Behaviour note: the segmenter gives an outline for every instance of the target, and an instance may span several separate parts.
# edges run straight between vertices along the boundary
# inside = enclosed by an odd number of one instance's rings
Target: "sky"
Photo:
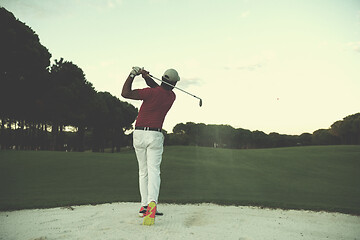
[[[311,133],[319,129],[327,129],[335,122],[360,111],[360,0],[150,0],[0,0],[0,4],[29,26],[39,35],[40,41],[52,55],[52,61],[62,58],[79,66],[97,91],[105,91],[139,108],[142,101],[128,100],[121,97],[121,89],[133,66],[143,67],[159,79],[167,68],[177,69],[181,79],[177,86],[203,99],[203,106],[199,107],[199,100],[175,89],[177,98],[162,127],[170,133],[176,124],[190,122],[210,124],[225,124],[254,131],[258,130],[267,133],[294,134]],[[133,88],[146,88],[144,80],[140,76],[135,78]]]

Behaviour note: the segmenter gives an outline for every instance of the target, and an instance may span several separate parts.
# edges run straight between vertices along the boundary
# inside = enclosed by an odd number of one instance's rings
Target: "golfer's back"
[[[161,130],[166,115],[176,98],[175,93],[171,90],[166,90],[160,86],[155,88],[147,88],[138,90],[140,97],[143,102],[140,108],[138,116],[136,122],[135,127],[143,127],[160,128]]]

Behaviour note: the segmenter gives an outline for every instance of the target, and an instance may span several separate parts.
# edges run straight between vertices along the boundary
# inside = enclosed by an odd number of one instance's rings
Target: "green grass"
[[[162,166],[162,180],[159,201],[171,203],[191,203],[210,202],[220,204],[263,206],[273,208],[320,210],[348,213],[360,215],[360,146],[338,146],[302,147],[249,150],[236,150],[178,146],[165,148]],[[21,151],[0,151],[0,210],[7,210],[29,208],[41,208],[70,205],[91,204],[119,201],[139,201],[137,163],[134,151],[125,151],[118,154],[77,153]]]

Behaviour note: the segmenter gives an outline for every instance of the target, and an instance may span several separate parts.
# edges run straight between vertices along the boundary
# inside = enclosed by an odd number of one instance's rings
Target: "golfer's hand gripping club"
[[[138,67],[133,67],[131,72],[130,73],[131,76],[134,77],[140,75],[141,73],[144,69],[142,66],[142,68]]]

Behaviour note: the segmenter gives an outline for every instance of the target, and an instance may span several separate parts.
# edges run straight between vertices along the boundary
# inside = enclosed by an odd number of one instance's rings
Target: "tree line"
[[[98,92],[86,78],[82,69],[72,62],[63,59],[55,60],[54,64],[50,65],[51,55],[47,48],[40,43],[38,35],[27,25],[15,18],[12,13],[1,7],[0,12],[0,117],[0,149],[7,149],[12,148],[21,149],[66,150],[83,151],[88,148],[97,151],[104,151],[105,147],[111,147],[113,151],[119,151],[121,146],[129,145],[128,140],[125,135],[125,131],[131,129],[138,111],[133,105],[121,101],[107,92]]]
[[[121,101],[116,97],[107,92],[98,92],[87,79],[82,69],[75,64],[62,58],[57,60],[51,65],[50,61],[51,55],[46,47],[40,43],[38,35],[28,26],[15,18],[13,14],[0,6],[0,149],[57,150],[79,151],[90,150],[97,152],[103,152],[106,148],[110,148],[112,152],[119,151],[122,146],[131,146],[132,135],[126,135],[125,131],[132,129],[132,125],[136,118],[138,111],[133,105]],[[342,120],[336,122],[328,129],[320,129],[312,133],[304,133],[300,135],[289,135],[274,133],[267,134],[261,131],[252,131],[240,128],[236,129],[228,125],[207,125],[203,123],[178,123],[170,134],[164,131],[165,137],[165,145],[191,145],[240,149],[319,145],[350,144],[360,144],[360,112],[346,117]]]
[[[300,135],[290,135],[274,133],[267,134],[261,131],[252,131],[240,128],[236,129],[228,125],[208,125],[201,123],[196,123],[190,122],[177,124],[173,129],[173,133],[166,135],[166,145],[191,145],[211,147],[246,149],[259,148],[271,148],[297,146],[322,145],[336,145],[340,144],[355,145],[360,145],[360,113],[347,116],[343,119],[332,124],[330,128],[317,130],[311,134],[309,133],[304,133]]]

